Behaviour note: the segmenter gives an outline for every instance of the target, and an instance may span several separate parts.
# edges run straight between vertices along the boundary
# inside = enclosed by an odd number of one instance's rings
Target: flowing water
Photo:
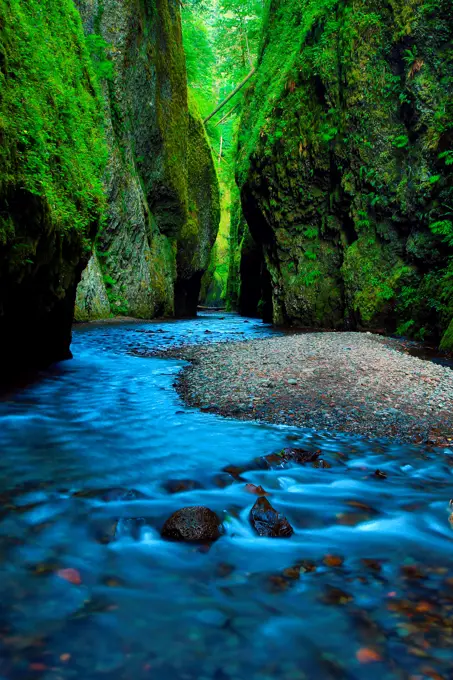
[[[368,441],[342,435],[228,420],[184,406],[172,385],[184,362],[139,356],[144,351],[178,344],[264,337],[277,332],[260,322],[229,315],[204,314],[198,320],[89,326],[75,329],[72,347],[75,359],[53,367],[29,385],[5,394],[0,404],[0,680],[94,680],[98,678],[117,680],[292,680],[334,678],[434,678],[453,678],[453,545],[448,504],[452,492],[453,450]],[[289,519],[296,533],[289,539],[265,539],[254,534],[247,517],[256,498],[245,490],[245,481],[229,479],[221,469],[230,464],[238,466],[287,446],[319,448],[330,469],[304,466],[246,472],[243,479],[269,490],[271,503]],[[165,519],[179,507],[201,504],[215,510],[225,523],[225,533],[212,547],[165,542],[158,533]],[[169,481],[191,479],[201,487],[179,493],[167,491]],[[377,467],[388,475],[384,480],[373,475]],[[143,525],[128,518],[147,518]]]

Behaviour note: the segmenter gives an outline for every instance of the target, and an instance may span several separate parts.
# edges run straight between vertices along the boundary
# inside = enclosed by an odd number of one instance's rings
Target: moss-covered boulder
[[[101,222],[104,208],[102,180],[106,158],[101,104],[90,58],[85,46],[80,18],[71,0],[0,0],[0,359],[2,371],[40,365],[68,357],[76,287],[89,256],[92,242]]]
[[[453,6],[449,0],[396,0],[386,5],[373,0],[360,0],[352,6],[343,0],[271,0],[256,77],[249,89],[239,136],[238,180],[244,213],[254,239],[262,249],[264,264],[270,276],[269,298],[275,322],[313,326],[377,328],[440,340],[453,315],[453,47]]]

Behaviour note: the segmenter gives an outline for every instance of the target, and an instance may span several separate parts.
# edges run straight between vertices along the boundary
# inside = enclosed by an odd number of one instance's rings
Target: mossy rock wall
[[[80,17],[71,0],[0,0],[0,360],[2,371],[41,365],[70,356],[71,327],[77,283],[88,260],[94,237],[102,221],[105,205],[102,181],[106,159],[101,100],[89,55],[86,49]]]
[[[183,299],[186,294],[197,299],[191,309],[195,314],[201,276],[208,263],[212,238],[206,232],[206,210],[212,190],[217,191],[215,175],[212,179],[210,151],[198,116],[189,114],[184,51],[182,41],[179,3],[175,0],[132,0],[120,3],[115,0],[77,0],[89,41],[100,37],[106,44],[105,51],[96,58],[112,66],[112,73],[103,83],[109,152],[109,161],[105,179],[108,208],[107,224],[97,240],[96,249],[112,314],[148,318],[185,313]],[[209,182],[201,188],[207,200],[193,197],[198,181]],[[90,304],[81,299],[79,309],[84,316]],[[195,144],[197,155],[195,168],[191,154]]]
[[[107,293],[101,269],[96,255],[94,254],[90,259],[88,264],[83,272],[82,277],[77,289],[74,317],[76,321],[85,321],[108,318],[110,314],[110,302]]]
[[[318,327],[383,329],[440,341],[453,316],[453,5],[450,0],[394,0],[386,5],[374,0],[358,0],[353,4],[340,0],[271,0],[256,77],[249,89],[239,136],[238,181],[244,213],[254,240],[262,247],[263,261],[271,279],[270,291],[274,322]]]
[[[195,316],[201,287],[202,277],[209,267],[211,252],[217,235],[220,219],[220,202],[218,181],[210,147],[200,115],[193,100],[189,97],[188,156],[188,217],[178,237],[177,256],[177,278],[175,290],[175,312],[177,316]]]

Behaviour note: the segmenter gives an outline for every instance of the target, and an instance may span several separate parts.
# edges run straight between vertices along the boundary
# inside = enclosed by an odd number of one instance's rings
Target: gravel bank
[[[399,342],[367,333],[346,332],[342,333],[311,333],[244,342],[185,348],[174,354],[193,363],[180,375],[177,388],[190,405],[235,418],[354,433],[371,437],[382,437],[448,446],[453,435],[453,370],[403,353]]]

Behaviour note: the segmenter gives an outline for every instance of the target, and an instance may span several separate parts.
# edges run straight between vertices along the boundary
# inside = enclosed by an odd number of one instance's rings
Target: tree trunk
[[[210,115],[205,118],[203,122],[205,124],[225,106],[225,104],[229,102],[235,94],[237,94],[254,74],[255,72],[255,67],[253,67],[249,74],[245,78],[217,107]]]

